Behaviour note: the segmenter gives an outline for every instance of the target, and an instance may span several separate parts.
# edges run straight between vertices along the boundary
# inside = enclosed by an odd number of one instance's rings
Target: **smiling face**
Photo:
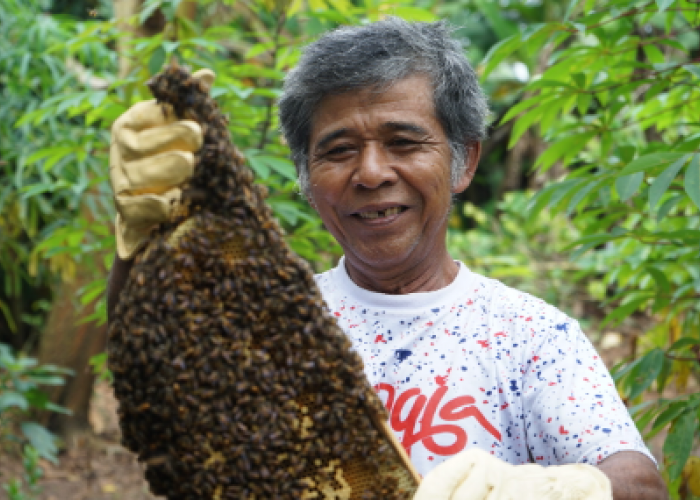
[[[310,201],[328,229],[344,249],[347,269],[353,279],[366,288],[381,288],[367,284],[372,276],[403,275],[407,280],[419,279],[413,275],[444,271],[444,266],[455,268],[445,248],[445,238],[452,193],[461,192],[469,185],[478,161],[478,143],[467,158],[467,172],[455,187],[450,184],[450,150],[447,138],[434,112],[431,84],[426,76],[418,75],[401,80],[382,92],[364,90],[325,97],[315,115],[311,134],[309,167]]]

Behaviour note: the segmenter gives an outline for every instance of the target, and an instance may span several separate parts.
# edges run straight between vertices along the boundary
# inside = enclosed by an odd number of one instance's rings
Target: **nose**
[[[369,189],[375,189],[385,185],[392,185],[398,180],[398,176],[393,166],[390,156],[379,144],[372,142],[364,146],[360,155],[359,155],[357,167],[353,173],[352,181],[354,187],[361,187]]]

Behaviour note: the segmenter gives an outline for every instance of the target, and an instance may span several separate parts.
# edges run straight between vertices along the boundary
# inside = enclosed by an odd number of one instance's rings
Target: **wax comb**
[[[309,266],[289,249],[265,199],[265,187],[253,184],[253,174],[230,139],[225,118],[201,84],[184,68],[172,65],[148,83],[157,101],[170,104],[177,117],[198,121],[204,130],[204,145],[197,154],[194,175],[183,189],[182,199],[173,218],[155,229],[148,247],[138,255],[121,294],[109,333],[108,352],[124,445],[146,464],[145,474],[153,493],[173,500],[192,499],[410,499],[420,479],[386,423],[387,412],[366,379],[360,357],[325,306]],[[197,200],[188,193],[206,193]]]

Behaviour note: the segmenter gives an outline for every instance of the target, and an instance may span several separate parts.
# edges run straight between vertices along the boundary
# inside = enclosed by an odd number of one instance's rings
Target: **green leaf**
[[[172,53],[180,46],[180,42],[176,41],[163,41],[162,43],[162,47],[166,55]]]
[[[563,17],[563,22],[567,22],[569,19],[574,9],[574,8],[579,1],[580,0],[570,0],[569,4],[565,12],[564,19]]]
[[[700,65],[696,64],[692,65],[685,65],[682,67],[693,75],[698,78],[700,78]]]
[[[638,157],[638,158],[628,163],[617,175],[623,176],[639,172],[642,172],[657,167],[664,167],[686,155],[688,153],[682,152],[658,152]]]
[[[503,15],[502,9],[498,3],[488,0],[475,0],[478,10],[487,20],[496,34],[498,39],[504,39],[518,32],[518,26]]]
[[[651,265],[646,268],[647,272],[651,275],[655,282],[658,290],[661,295],[667,295],[670,291],[670,283],[668,279],[665,274],[657,268]]]
[[[165,63],[166,57],[166,51],[162,46],[158,46],[152,54],[149,60],[148,64],[149,74],[154,75],[161,71]]]
[[[697,345],[700,345],[700,339],[694,338],[683,337],[675,342],[668,350],[671,351],[679,350],[685,347]]]
[[[671,360],[664,356],[662,368],[657,379],[657,390],[658,394],[662,394],[665,388],[667,382],[671,374],[673,364]]]
[[[536,120],[542,116],[542,110],[538,107],[537,107],[528,111],[519,117],[516,120],[511,133],[508,148],[513,148],[520,138],[533,124]]]
[[[638,172],[633,174],[619,177],[615,180],[615,185],[619,196],[622,201],[626,201],[636,193],[642,183],[644,176],[643,172]]]
[[[484,58],[482,62],[484,69],[481,76],[482,80],[485,80],[486,78],[498,65],[501,62],[519,48],[521,43],[520,34],[516,34],[493,45]]]
[[[577,206],[590,192],[599,187],[599,186],[608,179],[599,179],[590,181],[582,188],[577,191],[571,199],[568,206],[566,212],[568,216],[575,210]]]
[[[626,318],[631,314],[639,309],[643,305],[647,303],[650,297],[641,297],[633,300],[615,309],[605,317],[600,326],[602,327],[610,323],[617,323]]]
[[[633,409],[637,408],[630,408],[630,413],[633,417],[638,430],[642,433],[649,423],[653,418],[657,411],[656,407],[648,407],[651,402],[646,402],[637,406],[643,406],[647,410],[640,409],[633,413]]]
[[[672,482],[679,477],[690,454],[694,441],[694,433],[696,429],[697,414],[693,411],[689,411],[682,414],[676,419],[672,426],[664,443],[663,448],[664,460],[669,478]]]
[[[578,72],[580,73],[575,73],[571,75],[572,78],[576,84],[576,86],[580,89],[584,89],[586,86],[586,77],[584,73]]]
[[[685,181],[684,183],[685,191],[694,204],[700,209],[700,155],[695,153],[685,173]]]
[[[680,201],[685,197],[680,194],[672,197],[667,200],[662,204],[657,213],[656,218],[657,216],[657,221],[661,221],[678,203]]]
[[[27,399],[20,393],[11,391],[0,394],[0,415],[6,409],[10,407],[17,407],[23,410],[27,410],[28,406]]]
[[[507,122],[525,110],[534,106],[542,106],[545,102],[544,98],[540,95],[535,96],[524,100],[518,103],[511,107],[505,115],[500,122],[501,125]]]
[[[653,435],[657,433],[665,427],[687,409],[688,405],[686,401],[677,401],[670,404],[668,408],[659,414],[652,425],[651,433]]]
[[[657,46],[649,44],[643,46],[645,54],[650,62],[654,64],[660,64],[664,63],[665,59],[663,54]]]
[[[627,380],[627,385],[630,390],[628,398],[633,400],[644,392],[658,376],[662,368],[663,363],[664,353],[661,349],[656,348],[645,355],[642,360],[635,368]]]
[[[658,9],[659,13],[661,13],[665,11],[675,0],[656,0],[656,2]]]
[[[580,93],[577,97],[577,108],[581,116],[586,115],[591,103],[592,99],[592,95],[589,93]]]
[[[23,422],[21,425],[22,432],[29,441],[32,446],[36,449],[39,455],[55,464],[58,463],[56,455],[57,451],[57,447],[55,443],[55,436],[39,424],[32,422]]]
[[[666,191],[681,169],[684,165],[690,155],[685,155],[673,163],[656,178],[651,185],[649,191],[649,199],[650,207],[653,211],[661,197]]]
[[[297,178],[295,167],[292,162],[286,159],[264,155],[255,156],[256,161],[261,162],[288,180],[296,180]]]
[[[535,165],[541,172],[545,172],[557,161],[564,158],[570,158],[579,153],[596,134],[596,132],[585,132],[560,139],[548,147],[546,151],[537,159]]]

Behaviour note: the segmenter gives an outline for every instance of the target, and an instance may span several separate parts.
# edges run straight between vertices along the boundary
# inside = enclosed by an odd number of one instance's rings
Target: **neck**
[[[453,282],[459,271],[459,266],[444,249],[438,259],[433,255],[428,259],[422,259],[418,263],[404,264],[399,264],[395,266],[374,266],[365,262],[358,261],[346,255],[345,266],[348,274],[355,284],[369,291],[394,295],[434,291],[444,288]]]

